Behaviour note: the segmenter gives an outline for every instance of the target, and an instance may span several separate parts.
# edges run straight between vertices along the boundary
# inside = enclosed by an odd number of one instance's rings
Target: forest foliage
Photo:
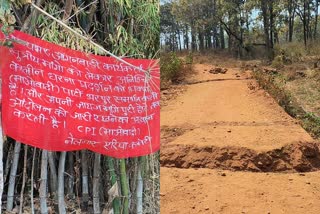
[[[159,153],[139,158],[117,159],[104,156],[87,151],[65,152],[50,152],[27,146],[6,137],[3,146],[3,185],[2,210],[20,213],[24,212],[31,213],[150,213],[159,213]],[[35,4],[79,33],[120,57],[145,58],[158,58],[160,28],[159,7],[159,1],[149,0],[74,0],[59,1],[53,0],[35,0]],[[105,53],[86,41],[81,39],[30,5],[28,0],[0,0],[0,24],[4,33],[9,33],[14,29],[23,31],[48,41],[73,49],[98,54]],[[7,41],[1,41],[2,45],[12,46],[15,42]]]
[[[302,43],[306,51],[319,41],[319,0],[281,0],[277,1],[273,0],[174,0],[172,1],[164,1],[160,8],[161,14],[161,44],[164,49],[174,51],[187,49],[197,51],[226,49],[236,57],[251,58],[259,56],[259,52],[264,51],[263,55],[272,60],[275,55],[275,47],[290,43]]]

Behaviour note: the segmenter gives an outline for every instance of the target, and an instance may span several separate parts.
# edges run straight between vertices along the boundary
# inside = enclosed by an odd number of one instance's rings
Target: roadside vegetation
[[[172,84],[176,84],[182,81],[192,70],[193,59],[193,55],[190,51],[189,53],[164,52],[162,53],[161,54],[160,60],[161,74],[161,89],[165,89],[166,88]]]

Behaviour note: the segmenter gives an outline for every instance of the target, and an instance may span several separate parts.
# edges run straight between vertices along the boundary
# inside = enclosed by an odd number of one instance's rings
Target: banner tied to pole
[[[130,66],[114,58],[83,53],[59,46],[21,32],[16,31],[6,38],[13,41],[14,48],[0,46],[0,61],[2,80],[2,121],[4,134],[9,136],[20,142],[40,148],[52,151],[68,151],[86,149],[106,155],[118,158],[133,157],[145,155],[155,152],[160,149],[160,93],[159,89],[160,79],[159,66],[155,60],[137,59],[123,59],[134,66]],[[0,41],[4,40],[6,36],[0,32]]]

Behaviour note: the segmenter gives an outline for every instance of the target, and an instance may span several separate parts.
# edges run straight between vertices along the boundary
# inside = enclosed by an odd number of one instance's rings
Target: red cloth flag
[[[20,142],[40,148],[52,151],[68,151],[86,149],[106,155],[118,158],[133,157],[150,154],[158,150],[160,146],[160,101],[159,88],[160,76],[159,67],[154,60],[138,59],[124,59],[136,67],[130,66],[114,58],[83,53],[62,47],[23,33],[16,31],[7,38],[16,41],[13,48],[0,47],[0,58],[2,81],[2,121],[4,134],[9,136]],[[0,39],[2,40],[6,37],[0,32]],[[147,75],[137,67],[147,71]]]

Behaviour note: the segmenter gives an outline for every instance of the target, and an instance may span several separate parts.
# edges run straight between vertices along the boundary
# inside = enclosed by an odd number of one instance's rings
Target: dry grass
[[[258,80],[260,86],[267,90],[284,109],[292,116],[300,120],[303,127],[316,138],[320,138],[320,92],[318,76],[319,74],[313,70],[308,69],[307,61],[305,64],[300,63],[300,68],[306,68],[302,70],[298,69],[292,69],[292,66],[286,67],[276,74],[264,72],[260,69],[253,73],[254,77]]]
[[[300,105],[302,105],[306,111],[315,113],[316,115],[320,115],[320,93],[319,82],[311,78],[300,78],[293,81],[288,82],[286,85],[287,90],[294,94],[296,98]]]

